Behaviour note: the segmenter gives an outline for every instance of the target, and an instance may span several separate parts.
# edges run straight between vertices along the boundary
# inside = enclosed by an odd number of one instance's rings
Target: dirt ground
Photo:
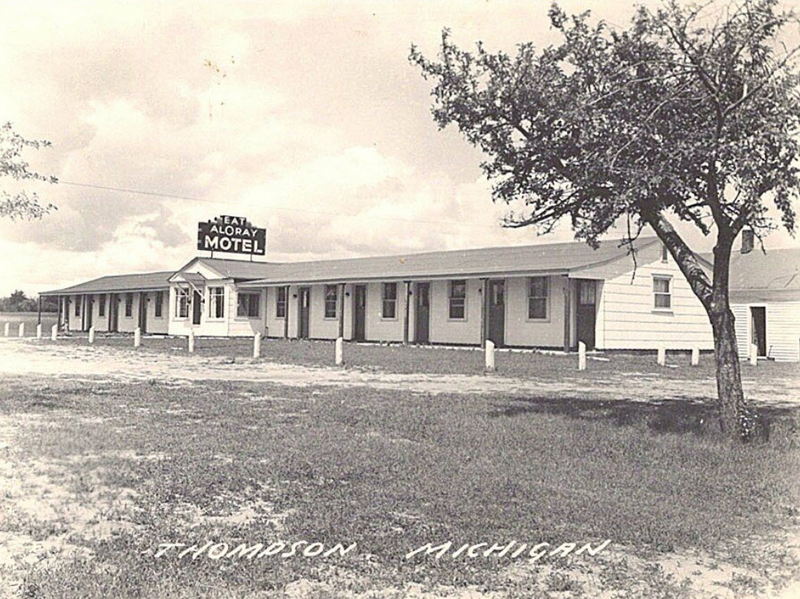
[[[193,356],[185,354],[156,354],[109,347],[64,346],[37,344],[36,339],[0,338],[0,376],[51,376],[66,380],[84,380],[131,381],[152,379],[173,381],[177,384],[200,380],[226,380],[266,382],[290,386],[346,386],[363,385],[378,389],[397,389],[423,393],[502,393],[513,394],[536,393],[554,396],[579,394],[586,399],[612,400],[620,397],[623,388],[628,399],[647,401],[678,398],[690,400],[703,400],[716,395],[714,379],[696,380],[661,378],[651,373],[619,372],[581,381],[578,389],[572,380],[543,380],[481,375],[397,374],[342,368],[279,364],[261,360]],[[743,383],[749,400],[777,405],[790,405],[800,403],[800,368],[786,375],[763,380],[751,375],[745,376]]]

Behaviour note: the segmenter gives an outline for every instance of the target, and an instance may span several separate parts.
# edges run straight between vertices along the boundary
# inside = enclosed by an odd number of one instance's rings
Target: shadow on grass
[[[572,397],[551,398],[520,398],[512,400],[512,405],[498,406],[489,413],[490,417],[512,417],[533,413],[557,414],[587,420],[604,420],[619,426],[643,424],[652,431],[663,433],[694,434],[700,436],[721,436],[717,410],[714,405],[700,401],[695,398],[679,397],[661,400],[645,401],[629,399],[606,401],[590,400]],[[760,406],[755,409],[761,424],[759,440],[778,445],[794,447],[800,446],[800,405],[794,406]]]

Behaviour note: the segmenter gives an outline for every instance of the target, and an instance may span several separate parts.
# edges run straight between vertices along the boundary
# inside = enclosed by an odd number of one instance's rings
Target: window
[[[325,285],[324,294],[324,318],[336,318],[337,314],[338,292],[337,285]]]
[[[280,287],[276,289],[276,318],[286,318],[287,294],[287,287]]]
[[[133,293],[126,293],[125,304],[125,313],[124,311],[125,317],[132,318],[133,297]]]
[[[102,294],[98,296],[98,313],[100,317],[106,316],[105,315],[106,298],[105,294]]]
[[[209,287],[209,295],[210,299],[209,312],[209,317],[214,318],[218,318],[220,319],[224,317],[224,287]]]
[[[237,298],[237,317],[258,318],[259,316],[260,293],[238,293]]]
[[[157,291],[155,295],[155,317],[160,319],[163,315],[163,311],[164,293],[163,291]]]
[[[76,296],[75,301],[75,310],[74,312],[75,316],[80,316],[80,312],[81,296]]]
[[[178,288],[176,295],[176,318],[187,318],[189,309],[189,290],[184,288]]]
[[[382,317],[385,319],[392,319],[396,318],[397,288],[397,283],[383,283],[382,302]]]
[[[653,277],[654,307],[657,309],[671,309],[671,279],[668,277],[656,277]]]
[[[528,319],[546,319],[548,316],[548,277],[530,277],[528,287]]]
[[[449,297],[449,319],[464,319],[466,314],[465,308],[466,302],[466,280],[454,280],[450,282]]]
[[[661,249],[661,261],[664,263],[668,262],[669,255],[669,251],[666,245],[662,244]]]

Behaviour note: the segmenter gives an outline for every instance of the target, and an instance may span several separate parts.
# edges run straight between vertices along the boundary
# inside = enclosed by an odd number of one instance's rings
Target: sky
[[[431,116],[430,85],[407,60],[412,42],[433,57],[445,26],[462,46],[482,40],[489,49],[513,51],[515,44],[530,40],[540,47],[558,40],[548,23],[549,0],[377,1],[163,2],[0,2],[0,122],[10,121],[23,137],[50,140],[53,146],[24,153],[34,170],[59,177],[56,185],[28,185],[59,208],[38,222],[0,221],[0,296],[20,288],[30,295],[107,274],[177,269],[196,255],[196,224],[223,214],[241,215],[267,230],[267,260],[301,260],[572,240],[568,226],[540,238],[532,229],[504,229],[498,224],[506,208],[491,202],[490,187],[479,167],[482,157],[453,127],[439,131]],[[569,14],[587,9],[616,26],[625,26],[634,8],[630,2],[565,0],[559,3]],[[800,242],[781,232],[768,239],[767,247],[800,247]]]

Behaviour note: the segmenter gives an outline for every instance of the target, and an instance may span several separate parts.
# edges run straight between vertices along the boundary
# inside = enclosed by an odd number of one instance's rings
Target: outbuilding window
[[[210,299],[209,314],[210,317],[219,319],[224,318],[224,287],[209,287],[209,295]]]
[[[189,289],[179,288],[178,287],[176,297],[176,318],[187,318],[189,309]]]
[[[125,317],[132,318],[133,297],[133,293],[126,293],[125,304],[125,313],[124,311]]]
[[[157,291],[155,295],[155,317],[160,319],[163,315],[163,311],[164,293],[163,291]]]
[[[105,294],[100,294],[98,297],[98,315],[101,317],[105,316],[106,297]]]
[[[530,277],[528,284],[528,319],[547,319],[548,315],[548,277]]]
[[[324,308],[324,318],[336,318],[337,314],[338,294],[337,285],[333,284],[325,285],[324,294],[325,301]]]
[[[287,294],[287,287],[278,287],[276,290],[276,318],[286,318]]]
[[[237,317],[258,318],[259,316],[260,293],[238,293],[237,298]]]
[[[654,304],[655,309],[667,310],[671,309],[671,278],[664,276],[653,276],[653,282]]]
[[[466,313],[466,280],[452,280],[449,285],[449,318],[464,320]]]
[[[392,319],[396,318],[397,288],[397,283],[383,283],[382,304],[382,317],[385,319]]]

